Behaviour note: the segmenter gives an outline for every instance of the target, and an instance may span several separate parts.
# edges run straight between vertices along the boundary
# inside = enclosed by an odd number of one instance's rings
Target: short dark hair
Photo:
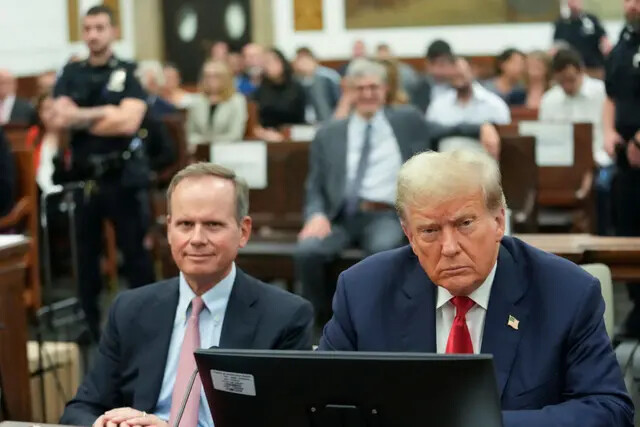
[[[454,55],[450,45],[444,40],[439,39],[434,41],[428,46],[426,54],[426,60],[433,61],[441,58],[446,59],[453,63],[454,59]]]
[[[106,14],[109,18],[109,21],[111,25],[115,24],[114,14],[113,10],[109,7],[105,5],[97,5],[92,7],[86,12],[85,16],[94,16],[102,14]]]
[[[561,72],[571,66],[575,67],[576,69],[581,70],[584,68],[584,63],[582,58],[579,52],[571,48],[559,49],[556,54],[553,58],[551,67],[553,72],[556,73]]]
[[[296,56],[301,55],[305,55],[315,59],[315,56],[313,52],[310,48],[306,46],[301,46],[303,47],[299,47],[296,51]]]
[[[509,48],[500,53],[496,58],[496,71],[498,75],[502,74],[502,68],[503,64],[509,60],[515,55],[519,55],[523,57],[523,58],[527,56],[521,51],[517,49],[513,48]]]
[[[378,44],[376,49],[378,50],[383,49],[391,50],[390,45],[386,43],[382,43]]]

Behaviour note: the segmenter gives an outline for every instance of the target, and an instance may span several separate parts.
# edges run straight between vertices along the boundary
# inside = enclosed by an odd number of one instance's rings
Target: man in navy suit
[[[68,403],[61,420],[62,424],[102,427],[154,426],[165,427],[171,416],[175,416],[187,389],[185,384],[195,368],[194,347],[208,348],[213,346],[240,349],[311,349],[312,306],[309,302],[251,277],[236,267],[234,262],[239,248],[247,244],[251,229],[251,218],[247,216],[249,196],[247,184],[228,169],[207,162],[189,166],[174,176],[168,190],[168,239],[173,258],[180,270],[180,277],[125,292],[118,296],[112,305],[93,368],[85,378],[74,399]],[[195,399],[192,415],[200,427],[214,425],[201,387],[198,379],[189,400]],[[199,331],[199,343],[188,340],[190,329]],[[184,346],[192,343],[192,350]]]
[[[403,165],[399,175],[396,202],[403,229],[410,242],[409,246],[381,253],[368,258],[341,274],[333,302],[333,317],[326,326],[320,344],[320,350],[461,353],[493,354],[505,426],[632,426],[634,411],[603,323],[604,304],[597,280],[572,263],[529,246],[515,238],[503,237],[505,226],[505,203],[497,164],[484,153],[454,151],[446,153],[427,152],[415,156]]]

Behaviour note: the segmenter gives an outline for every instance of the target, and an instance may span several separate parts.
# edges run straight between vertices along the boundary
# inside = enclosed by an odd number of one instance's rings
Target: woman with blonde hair
[[[244,138],[248,118],[247,103],[244,96],[236,92],[232,72],[224,61],[208,60],[203,64],[200,81],[200,93],[196,95],[188,111],[187,124],[187,134],[189,145],[193,151],[196,144],[238,141]]]

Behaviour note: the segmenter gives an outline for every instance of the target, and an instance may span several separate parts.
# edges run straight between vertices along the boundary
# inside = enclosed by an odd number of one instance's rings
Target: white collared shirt
[[[466,314],[466,321],[470,334],[475,354],[480,354],[481,350],[486,314],[488,308],[491,291],[497,268],[497,261],[488,276],[480,287],[468,296],[476,303]],[[456,307],[449,301],[454,297],[444,288],[438,285],[437,290],[436,317],[436,333],[437,353],[442,354],[446,352],[447,343],[456,313]]]
[[[458,99],[456,89],[451,89],[434,100],[429,107],[426,113],[426,120],[448,126],[458,125],[463,123],[474,124],[482,124],[487,122],[497,124],[508,124],[512,121],[509,108],[502,98],[488,90],[478,83],[473,81],[472,86],[472,96],[467,102],[461,103]]]
[[[539,119],[543,121],[573,123],[593,123],[593,153],[595,162],[601,167],[610,166],[613,162],[604,149],[604,133],[602,123],[603,111],[606,94],[604,82],[590,77],[584,73],[583,81],[580,90],[573,96],[569,96],[558,84],[549,89],[543,96],[539,110]]]
[[[15,95],[7,95],[4,100],[0,101],[0,125],[8,123],[10,121],[12,112],[16,97]]]
[[[177,372],[180,353],[189,315],[191,311],[191,301],[196,295],[187,283],[184,277],[180,272],[179,287],[179,298],[169,348],[165,370],[160,393],[154,414],[165,421],[169,419],[173,391]],[[199,318],[200,347],[205,349],[214,346],[219,346],[220,338],[227,306],[236,276],[236,267],[233,263],[231,272],[212,288],[201,296],[204,303],[204,307]],[[207,401],[203,389],[201,389],[198,422],[198,427],[210,427],[214,425]]]
[[[395,204],[397,175],[402,164],[402,158],[396,137],[384,112],[381,108],[370,120],[372,126],[371,133],[371,149],[366,170],[359,193],[359,197],[364,200],[386,203],[391,205]],[[355,178],[363,147],[366,130],[368,122],[355,112],[349,119],[347,137],[347,157],[346,161],[347,169],[347,188]]]

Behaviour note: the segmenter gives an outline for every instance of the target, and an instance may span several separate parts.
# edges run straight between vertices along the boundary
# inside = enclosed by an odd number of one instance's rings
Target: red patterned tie
[[[194,352],[200,345],[199,322],[199,316],[204,306],[202,299],[198,296],[193,298],[191,305],[191,312],[183,340],[178,363],[175,385],[172,394],[172,400],[169,423],[170,427],[174,425],[182,402],[183,397],[187,391],[188,383],[191,376],[196,367]],[[182,417],[180,421],[180,427],[197,427],[200,398],[201,381],[198,374],[193,385]]]
[[[448,339],[446,349],[446,354],[473,354],[474,352],[473,345],[468,327],[466,323],[466,313],[472,308],[475,303],[468,297],[452,297],[451,302],[456,308],[456,315],[453,322]]]

